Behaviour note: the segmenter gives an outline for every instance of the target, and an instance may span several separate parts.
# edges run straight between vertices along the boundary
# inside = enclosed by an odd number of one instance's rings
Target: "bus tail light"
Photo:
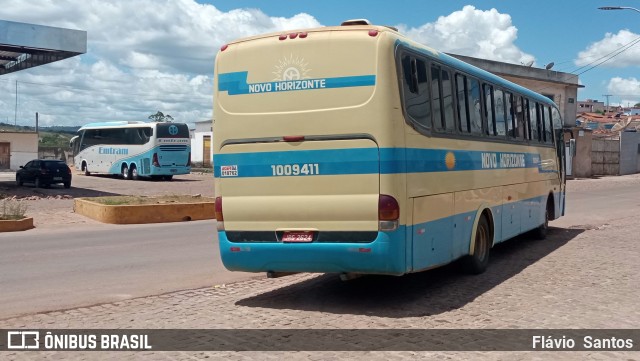
[[[220,231],[224,231],[224,220],[222,206],[222,197],[216,197],[215,200],[215,205],[214,207],[216,220],[217,222],[217,230]]]
[[[387,195],[380,194],[379,199],[378,209],[379,227],[379,231],[393,231],[397,229],[399,224],[399,220],[400,210],[399,205],[397,201],[394,197]]]
[[[152,162],[153,166],[160,167],[159,161],[158,159],[158,155],[159,154],[155,153],[154,152]]]

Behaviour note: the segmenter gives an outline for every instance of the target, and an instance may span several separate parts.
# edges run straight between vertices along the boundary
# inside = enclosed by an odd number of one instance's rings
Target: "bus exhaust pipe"
[[[340,276],[340,280],[346,282],[346,281],[350,281],[362,277],[363,275],[359,273],[341,273]]]
[[[269,278],[278,278],[296,274],[299,272],[279,272],[269,271],[266,274],[268,279]]]

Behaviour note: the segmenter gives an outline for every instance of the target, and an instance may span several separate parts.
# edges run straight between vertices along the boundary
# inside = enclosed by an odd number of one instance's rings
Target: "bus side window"
[[[457,105],[458,112],[459,116],[459,121],[458,125],[459,129],[462,133],[470,133],[469,113],[468,100],[468,94],[466,77],[461,74],[456,74],[455,77],[456,83]]]
[[[433,119],[435,128],[441,130],[445,128],[442,109],[441,106],[441,98],[440,79],[441,75],[440,66],[431,63],[431,88],[433,115]]]
[[[431,126],[431,108],[426,63],[422,60],[416,58],[409,55],[403,55],[402,59],[403,83],[403,94],[406,113],[411,119],[421,127],[429,129]]]
[[[507,136],[510,138],[517,138],[517,133],[515,123],[515,107],[513,95],[509,92],[505,92],[505,104],[507,120],[506,122]]]
[[[485,116],[486,120],[485,129],[485,134],[491,136],[496,135],[495,113],[493,91],[493,86],[487,84],[483,84],[484,93],[485,101]]]
[[[524,133],[524,140],[528,140],[532,139],[531,134],[531,129],[530,114],[529,109],[530,105],[529,100],[528,98],[523,98],[523,111],[524,125],[523,129]]]
[[[454,105],[453,94],[453,86],[451,77],[449,71],[446,69],[442,69],[442,92],[443,110],[445,122],[445,127],[447,132],[454,133],[456,132],[455,121]]]
[[[551,123],[552,116],[551,107],[546,106],[544,114],[545,114],[544,121],[545,142],[549,144],[553,144],[553,129]]]
[[[539,105],[535,102],[530,102],[529,112],[530,116],[530,129],[531,131],[530,136],[531,134],[530,139],[535,140],[533,141],[539,142],[540,140],[539,123],[538,118],[538,114],[537,110]]]
[[[474,79],[468,79],[469,100],[468,98],[471,130],[471,133],[479,135],[483,134],[482,133],[482,125],[481,106],[482,102],[481,98],[479,81]]]
[[[516,106],[516,112],[515,133],[518,140],[522,140],[526,139],[526,131],[525,133],[526,126],[526,122],[525,115],[527,112],[523,98],[520,96],[515,96]]]
[[[494,92],[495,107],[496,117],[496,135],[503,138],[506,134],[506,126],[507,120],[505,102],[505,96],[503,90],[497,88]]]

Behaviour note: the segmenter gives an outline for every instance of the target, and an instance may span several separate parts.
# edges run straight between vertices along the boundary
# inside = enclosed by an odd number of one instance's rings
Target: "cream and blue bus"
[[[88,175],[95,173],[120,175],[125,179],[136,179],[143,177],[158,179],[171,180],[174,175],[189,174],[191,169],[190,161],[191,155],[189,130],[187,125],[182,123],[125,121],[115,122],[89,123],[81,127],[70,143],[74,157],[74,167]]]
[[[557,105],[546,97],[411,40],[389,27],[371,25],[359,19],[337,26],[261,35],[224,44],[216,58],[214,101],[214,166],[217,226],[222,262],[231,271],[265,272],[273,276],[294,272],[342,273],[345,278],[361,274],[401,275],[430,269],[461,259],[472,274],[485,271],[493,245],[529,231],[544,239],[549,221],[564,215],[564,186],[562,124]]]

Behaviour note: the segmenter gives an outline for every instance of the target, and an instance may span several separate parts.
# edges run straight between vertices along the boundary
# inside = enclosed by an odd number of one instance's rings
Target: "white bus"
[[[347,274],[382,274],[399,275],[430,269],[464,257],[469,270],[478,274],[486,269],[492,246],[530,230],[543,239],[549,221],[564,215],[564,191],[562,123],[557,105],[549,98],[411,40],[391,28],[353,21],[338,26],[267,34],[235,41],[223,46],[216,58],[214,101],[214,171],[219,243],[224,266],[233,271],[266,272],[272,275],[291,272],[338,272]]]
[[[187,125],[182,123],[168,123],[164,122],[156,123],[122,121],[116,122],[91,123],[83,126],[78,130],[78,135],[72,139],[70,145],[73,151],[75,169],[83,171],[87,176],[92,173],[119,174],[125,179],[136,179],[140,177],[159,178],[167,180],[171,180],[174,175],[189,174],[191,169],[190,162],[191,155],[189,130]]]

